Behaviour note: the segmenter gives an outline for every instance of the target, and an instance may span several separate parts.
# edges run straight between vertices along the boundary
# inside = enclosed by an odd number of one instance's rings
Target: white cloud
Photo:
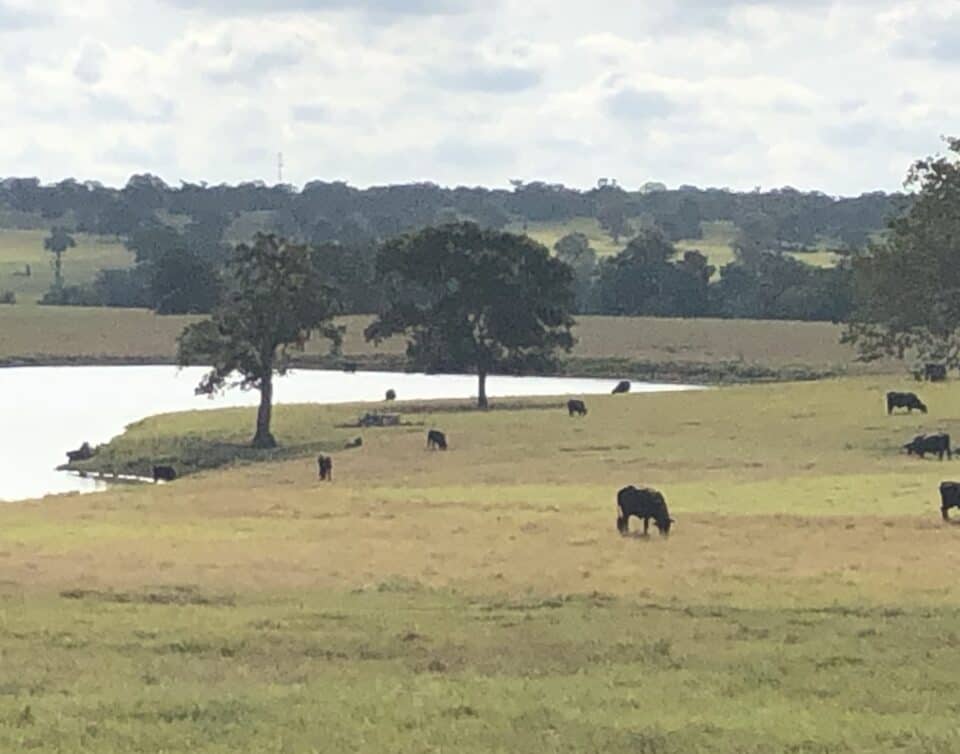
[[[89,41],[83,45],[78,59],[73,70],[77,79],[86,84],[96,84],[101,80],[108,56],[106,48],[100,43],[95,41]]]
[[[509,178],[555,181],[586,187],[603,174],[634,186],[649,180],[746,188],[787,184],[841,194],[898,187],[911,160],[941,149],[939,136],[960,120],[960,105],[942,94],[952,90],[960,55],[956,0],[676,0],[660,3],[568,3],[551,0],[180,0],[50,0],[40,15],[25,0],[0,0],[0,104],[8,115],[0,125],[6,172],[56,180],[71,175],[122,185],[131,172],[153,171],[170,181],[235,181],[274,177],[276,153],[283,151],[290,180],[344,179],[358,185],[414,180],[505,186]]]

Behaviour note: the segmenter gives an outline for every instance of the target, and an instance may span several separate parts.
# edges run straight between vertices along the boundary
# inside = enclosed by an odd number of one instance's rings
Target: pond
[[[258,392],[233,389],[213,398],[193,394],[204,368],[178,369],[172,366],[63,367],[0,368],[0,409],[3,437],[0,447],[0,501],[9,502],[74,491],[89,492],[104,488],[105,483],[54,470],[66,460],[66,453],[86,441],[96,446],[121,433],[127,425],[148,416],[167,412],[258,405]],[[468,398],[476,395],[477,379],[469,375],[432,375],[409,373],[295,370],[275,383],[276,403],[337,403],[382,401],[387,388],[396,390],[398,400]],[[581,395],[610,393],[616,380],[539,377],[492,377],[487,380],[490,398],[514,396]],[[653,392],[691,389],[687,386],[634,382],[634,392]]]

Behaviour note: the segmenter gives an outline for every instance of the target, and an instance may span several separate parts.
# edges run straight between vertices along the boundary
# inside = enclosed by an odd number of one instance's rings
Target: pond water
[[[178,369],[172,366],[108,366],[104,367],[40,367],[0,368],[0,501],[9,502],[74,491],[91,492],[103,488],[105,483],[54,470],[67,459],[65,454],[85,441],[95,446],[121,433],[128,424],[157,413],[258,405],[258,392],[233,389],[213,398],[193,394],[204,368]],[[477,379],[469,375],[433,375],[406,373],[296,370],[275,381],[275,402],[281,403],[381,402],[387,389],[395,389],[398,399],[470,398],[476,395]],[[495,376],[488,378],[488,394],[491,398],[513,396],[579,395],[610,393],[616,380]],[[634,382],[634,392],[684,391],[685,386]]]

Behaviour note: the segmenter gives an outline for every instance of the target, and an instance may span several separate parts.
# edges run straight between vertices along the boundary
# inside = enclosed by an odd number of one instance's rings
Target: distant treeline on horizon
[[[173,188],[154,175],[134,175],[122,189],[106,187],[96,182],[70,179],[44,186],[37,178],[8,178],[0,181],[0,227],[35,227],[38,216],[45,224],[59,224],[72,231],[125,237],[153,222],[178,226],[191,222],[227,228],[247,225],[311,243],[369,243],[430,225],[466,219],[493,229],[522,223],[561,223],[579,217],[595,218],[613,236],[620,227],[656,227],[670,240],[700,238],[702,222],[728,221],[754,236],[769,238],[782,248],[809,248],[822,243],[845,247],[861,246],[909,206],[910,195],[878,191],[845,198],[788,188],[748,192],[686,186],[671,190],[660,184],[646,184],[641,190],[629,191],[607,181],[588,191],[543,182],[515,183],[512,190],[471,187],[444,188],[428,183],[355,188],[343,182],[312,181],[299,190],[284,184],[270,186],[260,182],[213,185],[185,183]],[[236,221],[247,216],[249,223]]]

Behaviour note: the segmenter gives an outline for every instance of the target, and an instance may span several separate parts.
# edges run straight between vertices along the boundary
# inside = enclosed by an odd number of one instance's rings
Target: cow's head
[[[628,532],[628,522],[626,517],[621,514],[618,515],[616,524],[618,532],[622,535],[626,535]]]
[[[657,520],[657,526],[662,536],[668,536],[672,525],[674,523],[674,519],[668,516],[663,520]]]

